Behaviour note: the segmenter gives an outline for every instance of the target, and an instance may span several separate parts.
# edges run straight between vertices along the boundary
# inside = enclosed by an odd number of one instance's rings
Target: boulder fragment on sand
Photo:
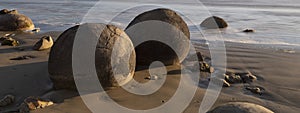
[[[262,95],[264,90],[263,88],[256,86],[246,86],[245,89],[251,91],[252,93]]]
[[[12,10],[10,11],[6,9],[4,9],[0,11],[0,31],[16,31],[20,30],[22,31],[26,30],[30,30],[34,29],[34,25],[31,19],[28,17],[22,14],[19,14],[17,10]]]
[[[87,34],[81,33],[81,35],[86,35],[84,38],[91,40],[95,40],[96,42],[80,42],[82,44],[76,46],[84,47],[91,44],[96,44],[95,59],[95,67],[86,67],[91,69],[95,68],[97,72],[98,78],[101,84],[104,89],[108,89],[112,87],[117,87],[125,84],[131,80],[133,76],[135,69],[135,54],[132,43],[126,33],[122,30],[112,25],[96,24],[81,24],[68,29],[61,34],[54,44],[50,52],[48,67],[50,77],[53,82],[56,89],[66,89],[75,90],[77,89],[74,81],[72,63],[72,55],[74,40],[76,34],[79,28],[88,32]],[[84,78],[90,76],[80,75],[80,78],[85,79],[91,79],[89,78]],[[95,37],[99,37],[99,40],[96,40]],[[100,35],[99,32],[103,29]],[[119,65],[112,65],[113,63]],[[118,59],[112,59],[113,57]],[[118,76],[114,76],[115,73]],[[92,51],[90,50],[84,50],[87,51]],[[114,52],[112,51],[114,47]],[[117,70],[118,72],[114,71]],[[90,84],[86,83],[88,85]]]
[[[18,46],[19,45],[19,41],[16,40],[11,37],[7,36],[3,36],[5,37],[1,37],[0,40],[0,45],[4,45],[13,46]]]
[[[143,13],[134,18],[134,19],[127,27],[125,31],[129,36],[134,44],[137,57],[137,65],[149,65],[155,61],[160,61],[166,65],[178,64],[184,60],[188,53],[189,48],[189,44],[190,34],[188,27],[184,20],[175,11],[168,9],[161,8],[148,11]]]
[[[26,98],[22,104],[20,106],[19,112],[24,113],[29,113],[29,111],[33,110],[40,109],[50,106],[52,106],[54,103],[53,102],[48,100],[44,100],[40,98],[36,97],[30,97]]]
[[[246,73],[238,73],[236,74],[240,75],[244,83],[247,83],[252,82],[258,79],[257,78],[257,77],[250,72],[249,71]]]
[[[200,25],[202,27],[210,29],[224,28],[228,27],[228,26],[227,22],[223,19],[219,17],[215,16],[211,16],[213,17],[210,17],[204,20]]]
[[[263,106],[251,103],[243,102],[229,102],[231,103],[227,103],[223,105],[221,105],[208,112],[209,113],[275,113],[267,108],[263,107]]]
[[[52,47],[53,45],[53,40],[51,36],[43,36],[33,47],[34,50],[40,51],[48,49]]]
[[[253,29],[246,29],[242,31],[246,33],[252,33],[256,31]]]

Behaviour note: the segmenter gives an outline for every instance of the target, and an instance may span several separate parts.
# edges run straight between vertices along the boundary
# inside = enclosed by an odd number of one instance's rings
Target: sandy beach
[[[245,113],[300,113],[300,107],[300,39],[299,35],[300,29],[300,0],[252,0],[248,1],[234,0],[171,0],[167,1],[155,0],[98,0],[44,0],[12,1],[0,0],[0,113],[113,113],[117,112],[158,113],[230,113],[234,112]],[[85,86],[84,91],[79,89]],[[220,88],[220,94],[216,91]],[[91,44],[94,48],[89,48]],[[84,80],[79,82],[74,80]],[[211,107],[208,102],[212,102]]]
[[[221,93],[213,107],[229,102],[249,102],[258,104],[270,109],[277,113],[297,113],[300,109],[299,105],[300,101],[299,69],[300,63],[298,59],[300,56],[300,50],[294,50],[293,54],[282,50],[278,50],[270,48],[263,48],[253,44],[231,43],[226,43],[227,67],[227,71],[236,73],[249,71],[258,77],[258,79],[252,83],[248,84],[249,83],[234,84],[230,87],[223,88]],[[76,113],[91,112],[85,105],[76,92],[68,91],[54,91],[52,88],[52,82],[50,81],[47,69],[47,63],[50,50],[42,51],[35,51],[31,49],[35,42],[37,42],[43,35],[51,35],[55,41],[61,32],[48,32],[46,33],[31,34],[25,33],[16,33],[15,39],[20,40],[21,45],[17,47],[3,46],[0,47],[0,71],[1,75],[0,82],[0,97],[3,97],[8,94],[14,95],[16,98],[16,102],[10,106],[0,108],[0,112],[12,111],[16,110],[16,108],[27,96],[36,96],[48,98],[55,102],[55,105],[43,109],[39,109],[31,112],[34,113]],[[173,70],[180,70],[179,66],[167,66],[168,76],[167,81],[159,91],[153,94],[146,96],[139,96],[128,93],[123,88],[118,88],[106,91],[116,102],[125,107],[138,110],[144,110],[162,105],[170,99],[176,90],[180,76]],[[200,104],[207,88],[199,86],[203,86],[207,85],[201,81],[191,104],[186,108],[185,113],[193,113],[198,112]],[[146,82],[145,77],[150,74],[145,70],[137,70],[134,77],[137,81]],[[258,86],[264,89],[262,95],[254,94],[244,88],[249,85]],[[198,46],[196,49],[201,52],[204,56],[208,58],[210,57],[208,48],[203,46]],[[30,55],[35,56],[35,58],[23,60],[11,60],[9,59],[25,55]]]

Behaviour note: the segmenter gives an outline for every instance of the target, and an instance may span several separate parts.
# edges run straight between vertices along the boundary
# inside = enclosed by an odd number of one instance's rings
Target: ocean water
[[[100,2],[96,0],[16,0],[12,1],[4,0],[0,0],[0,8],[15,9],[31,18],[37,27],[41,28],[42,32],[53,31],[63,31],[70,27],[79,23],[90,22],[109,23],[114,24],[124,29],[132,19],[138,14],[156,7],[164,7],[173,9],[179,12],[187,22],[190,28],[192,35],[192,39],[196,41],[202,39],[213,41],[217,40],[244,43],[278,45],[286,45],[296,47],[300,47],[300,0],[199,0],[167,0],[163,1],[159,0],[101,0]],[[218,36],[215,35],[216,31],[201,29],[199,25],[203,20],[212,15],[223,17],[229,24],[229,28],[218,31]],[[247,28],[255,29],[256,33],[246,33],[240,32]]]

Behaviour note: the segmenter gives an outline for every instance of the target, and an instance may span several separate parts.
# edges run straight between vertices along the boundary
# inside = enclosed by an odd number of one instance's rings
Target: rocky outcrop
[[[18,11],[16,10],[12,10],[10,11],[6,9],[4,9],[0,11],[0,31],[15,31],[19,30],[23,31],[24,30],[30,30],[34,29],[34,25],[31,19],[28,17],[22,14],[18,13]]]
[[[200,25],[202,27],[210,29],[224,28],[228,27],[228,26],[227,22],[223,19],[219,17],[215,16],[211,16],[213,17],[210,17],[204,20]]]
[[[48,69],[50,74],[50,77],[53,82],[56,89],[67,89],[76,90],[76,85],[75,87],[74,81],[72,65],[72,54],[74,41],[75,36],[79,28],[81,28],[90,33],[87,34],[79,34],[81,35],[85,35],[84,38],[89,39],[94,38],[99,36],[99,40],[96,42],[81,42],[81,45],[74,45],[83,47],[90,44],[96,43],[95,60],[95,67],[90,67],[91,69],[96,68],[98,78],[100,82],[104,89],[112,87],[116,87],[124,84],[131,80],[133,76],[135,68],[135,53],[133,49],[133,46],[129,38],[124,31],[112,25],[96,24],[85,24],[79,25],[70,28],[61,34],[54,44],[50,52]],[[99,30],[93,28],[100,28],[104,30],[98,35]],[[114,78],[114,74],[119,75]],[[112,53],[114,47],[114,54]],[[92,51],[90,50],[83,50],[86,51]],[[118,64],[113,66],[112,64]],[[116,58],[118,59],[111,59]]]
[[[184,60],[184,59],[188,53],[189,47],[189,43],[190,33],[187,25],[183,19],[176,12],[169,9],[164,9],[160,8],[145,12],[135,17],[127,27],[125,31],[129,36],[134,44],[137,56],[137,65],[150,65],[154,61],[161,61],[166,65],[170,65],[179,63]]]

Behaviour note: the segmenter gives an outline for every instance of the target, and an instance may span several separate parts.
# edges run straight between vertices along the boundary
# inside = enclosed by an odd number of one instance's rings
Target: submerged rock
[[[53,40],[51,36],[43,36],[33,47],[34,50],[38,50],[39,51],[48,49],[52,47],[53,45]]]
[[[160,61],[167,65],[177,64],[183,61],[188,54],[189,46],[190,33],[187,25],[183,19],[175,11],[168,9],[160,8],[149,11],[143,13],[134,18],[134,19],[127,27],[125,31],[129,36],[134,44],[137,56],[137,65],[149,65],[155,61]]]
[[[125,84],[131,80],[133,76],[135,68],[135,53],[131,42],[129,38],[124,31],[112,25],[98,24],[85,24],[81,25],[78,25],[68,29],[61,34],[54,44],[50,52],[48,67],[50,77],[53,82],[56,89],[66,89],[75,90],[77,89],[75,84],[73,75],[72,58],[73,47],[75,36],[79,28],[80,29],[85,30],[88,34],[80,34],[88,36],[83,37],[90,40],[94,40],[97,42],[80,42],[81,45],[75,45],[77,46],[84,47],[91,44],[96,44],[95,59],[95,67],[88,67],[86,68],[96,69],[99,81],[104,89],[108,89],[112,87],[120,86]],[[81,79],[90,79],[89,76],[82,75]],[[103,31],[98,36],[98,34],[103,28]],[[99,40],[93,39],[99,36]],[[87,86],[92,89],[93,86]],[[114,53],[112,52],[114,47]],[[116,63],[118,65],[112,65]],[[115,77],[114,74],[118,74]],[[87,51],[92,51],[90,50],[84,50]],[[118,59],[111,59],[116,58]]]
[[[213,17],[210,17],[204,20],[200,25],[202,27],[204,27],[210,29],[224,28],[228,27],[228,26],[227,22],[223,19],[219,17],[215,16],[211,16]]]
[[[20,30],[22,31],[26,30],[30,30],[34,29],[34,25],[31,19],[28,17],[22,14],[19,14],[17,10],[12,10],[10,11],[6,9],[4,9],[0,11],[0,31],[15,31]]]
[[[244,102],[229,102],[231,103],[227,103],[219,106],[215,108],[208,112],[209,113],[274,113],[273,111],[269,110],[269,109],[257,104],[250,103]]]

